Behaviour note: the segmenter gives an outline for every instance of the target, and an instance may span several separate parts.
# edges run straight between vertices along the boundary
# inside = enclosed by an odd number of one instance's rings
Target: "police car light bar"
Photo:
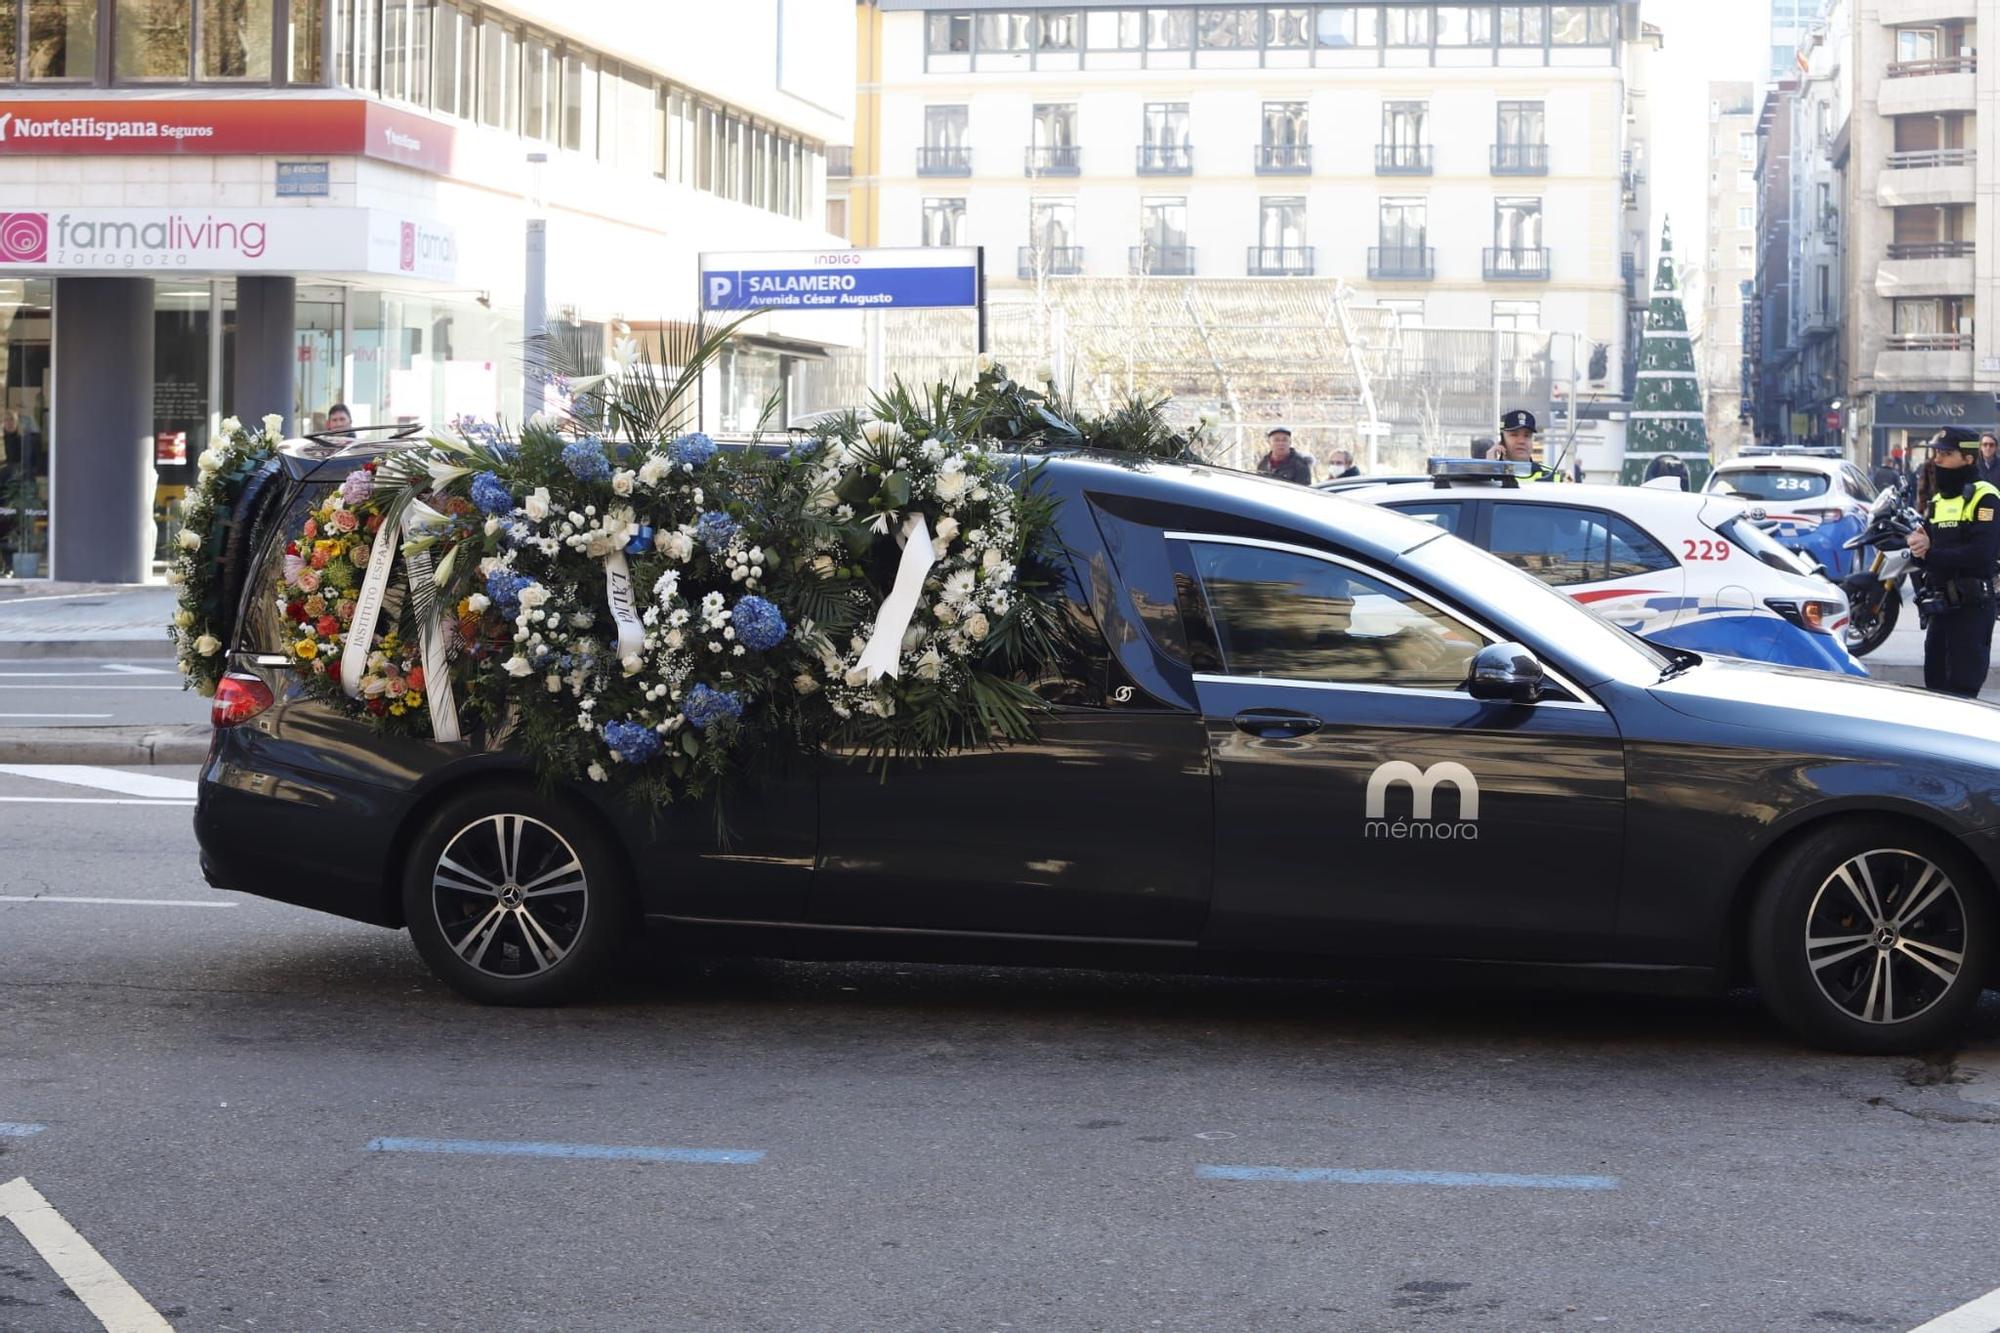
[[[1805,446],[1795,445],[1783,446],[1758,445],[1741,448],[1737,457],[1786,458],[1840,458],[1845,456],[1840,448],[1832,446]]]
[[[1518,487],[1519,481],[1531,475],[1533,468],[1531,463],[1461,457],[1436,456],[1428,460],[1428,473],[1437,487],[1448,487],[1453,481],[1495,481],[1509,487]]]

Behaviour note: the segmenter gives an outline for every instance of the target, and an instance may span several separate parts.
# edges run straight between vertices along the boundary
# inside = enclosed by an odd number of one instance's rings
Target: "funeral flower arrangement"
[[[273,415],[265,417],[258,432],[250,432],[233,416],[222,421],[218,438],[198,456],[197,481],[180,506],[182,520],[168,564],[167,580],[176,590],[176,606],[170,631],[176,646],[179,667],[189,685],[205,697],[213,695],[226,664],[223,638],[234,609],[221,604],[224,594],[218,573],[236,502],[252,474],[275,454],[281,438],[282,418]]]
[[[293,632],[290,648],[309,692],[389,733],[454,741],[463,721],[505,728],[547,781],[617,782],[647,805],[713,797],[744,774],[829,745],[887,761],[1032,738],[1039,701],[1027,684],[1062,654],[1068,626],[1053,597],[1053,507],[1018,445],[1090,443],[1092,426],[987,364],[972,389],[896,390],[800,439],[728,449],[678,426],[680,390],[624,343],[602,376],[562,382],[567,411],[534,418],[516,435],[467,421],[416,446],[380,451],[326,490],[288,541],[269,593]],[[1132,404],[1119,420],[1146,440],[1132,452],[1183,455],[1191,442],[1163,425],[1158,404]]]

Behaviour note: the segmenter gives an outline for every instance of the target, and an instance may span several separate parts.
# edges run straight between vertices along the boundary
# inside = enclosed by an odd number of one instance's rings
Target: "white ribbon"
[[[937,560],[926,521],[920,512],[907,518],[900,535],[904,545],[894,584],[879,613],[869,640],[860,654],[856,664],[870,684],[885,675],[898,675],[902,640],[914,615],[926,576]]]
[[[626,555],[621,549],[604,556],[607,601],[618,630],[618,654],[621,660],[642,652],[644,647],[644,628],[635,609],[629,563]]]
[[[378,532],[343,649],[340,672],[342,688],[351,697],[360,697],[361,685],[385,599],[394,556],[400,543],[396,533]],[[420,627],[420,646],[425,678],[425,690],[435,739],[451,743],[462,738],[449,671],[442,619],[447,610],[440,606],[438,616]],[[449,518],[414,498],[405,508],[400,527],[404,537],[435,531],[449,525]],[[434,577],[433,562],[427,550],[406,555],[406,571],[412,590]]]

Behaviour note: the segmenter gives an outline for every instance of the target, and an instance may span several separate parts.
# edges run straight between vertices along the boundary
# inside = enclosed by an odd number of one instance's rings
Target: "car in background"
[[[1755,446],[1716,466],[1703,490],[1707,493],[1735,496],[1764,506],[1774,538],[1805,555],[1837,579],[1852,572],[1856,556],[1844,544],[1863,530],[1878,490],[1866,475],[1835,448]]]
[[[1524,570],[1613,622],[1662,646],[1866,676],[1846,647],[1842,633],[1850,617],[1846,594],[1764,531],[1764,513],[1743,501],[1716,494],[1688,494],[1675,488],[1584,485],[1515,485],[1504,464],[1457,459],[1437,461],[1433,478],[1340,489],[1339,494],[1432,523]]]

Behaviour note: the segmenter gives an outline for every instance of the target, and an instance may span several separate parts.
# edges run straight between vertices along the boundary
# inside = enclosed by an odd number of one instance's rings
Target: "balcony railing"
[[[925,146],[917,148],[917,174],[921,176],[969,176],[971,172],[971,149],[967,146]]]
[[[1144,144],[1136,149],[1136,170],[1140,175],[1187,175],[1192,173],[1192,147],[1186,144]]]
[[[1926,60],[1892,62],[1886,68],[1885,74],[1889,78],[1899,78],[1961,73],[1972,73],[1976,71],[1976,58],[1972,56],[1957,56]]]
[[[1435,275],[1435,248],[1424,246],[1378,246],[1368,248],[1368,271],[1370,279],[1387,280],[1431,280]]]
[[[1250,246],[1247,253],[1247,272],[1249,276],[1311,276],[1314,271],[1314,246],[1275,247]]]
[[[1946,149],[1894,152],[1889,154],[1885,164],[1888,169],[1894,170],[1972,166],[1976,159],[1976,150],[1965,148]]]
[[[1129,247],[1129,261],[1132,274],[1172,276],[1193,276],[1195,252],[1193,247],[1184,245],[1152,246],[1153,245]]]
[[[1891,351],[1958,351],[1970,348],[1973,344],[1973,335],[1969,333],[1895,333],[1888,335],[1885,346]]]
[[[1887,248],[1887,258],[1891,260],[1928,260],[1971,257],[1975,252],[1974,242],[1961,240],[1923,243],[1891,243]]]
[[[848,178],[852,176],[853,147],[849,145],[834,145],[827,148],[826,173],[829,178]]]
[[[1550,275],[1550,250],[1545,247],[1518,247],[1514,248],[1486,248],[1483,252],[1483,273],[1486,280],[1515,280],[1530,281],[1547,280]]]
[[[1076,246],[1022,246],[1019,250],[1019,276],[1023,279],[1033,279],[1040,276],[1074,276],[1083,273],[1083,248]]]
[[[1433,170],[1433,146],[1426,144],[1377,144],[1375,166],[1377,175],[1430,175]]]
[[[1495,175],[1548,175],[1548,145],[1539,143],[1499,143],[1491,146],[1491,173]]]
[[[1080,174],[1080,145],[1055,145],[1030,147],[1025,150],[1025,174],[1029,176],[1072,176]]]
[[[1255,172],[1264,175],[1310,174],[1312,167],[1311,145],[1302,143],[1292,144],[1261,143],[1255,146]]]

